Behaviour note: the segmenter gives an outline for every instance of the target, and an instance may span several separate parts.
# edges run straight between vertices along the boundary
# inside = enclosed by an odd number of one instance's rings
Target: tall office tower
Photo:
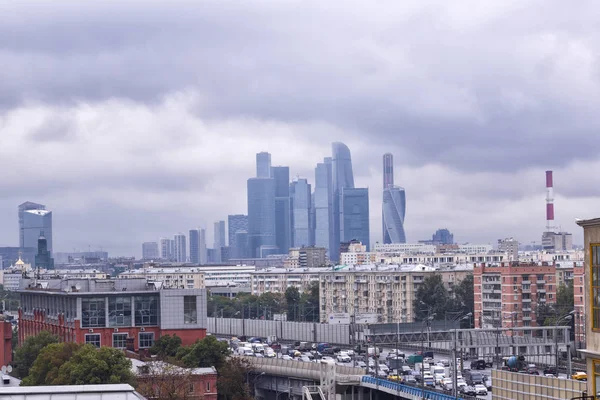
[[[271,174],[271,154],[267,152],[261,152],[256,154],[256,177],[261,178],[268,178],[272,177]]]
[[[177,260],[176,253],[176,246],[175,241],[174,239],[170,239],[169,242],[169,252],[171,256],[170,257],[170,261],[175,261]]]
[[[315,243],[315,237],[316,215],[315,203],[314,194],[314,189],[311,195],[311,202],[309,212],[309,245],[314,247]]]
[[[279,248],[279,252],[283,254],[288,252],[291,245],[291,225],[290,184],[289,167],[285,166],[276,166],[271,168],[271,175],[275,181],[275,245]]]
[[[160,258],[164,260],[171,260],[172,256],[171,249],[171,240],[167,238],[160,238],[159,242]]]
[[[293,210],[292,215],[293,227],[292,231],[293,247],[299,248],[304,246],[308,246],[311,244],[310,239],[310,218],[311,196],[311,186],[306,179],[297,179],[292,182],[290,186],[290,194],[293,199]]]
[[[341,202],[342,216],[341,226],[342,232],[342,242],[349,242],[353,240],[359,240],[362,244],[366,246],[367,251],[369,251],[370,245],[369,210],[369,205],[368,188],[346,188],[342,188],[342,198]]]
[[[454,239],[453,235],[448,229],[444,228],[436,230],[436,231],[432,236],[432,242],[433,242],[437,244],[454,244]]]
[[[43,231],[47,242],[48,250],[51,254],[53,249],[52,230],[52,212],[47,210],[45,205],[30,202],[26,202],[18,206],[20,248],[37,248],[40,233]]]
[[[235,233],[235,240],[236,246],[235,250],[236,254],[236,258],[240,258],[241,259],[245,258],[249,258],[248,233],[247,231],[239,230]],[[233,258],[235,257],[230,257]]]
[[[236,232],[242,231],[247,233],[248,225],[248,219],[247,215],[239,214],[234,215],[228,215],[228,243],[230,250],[230,258],[240,258],[242,257],[238,254],[238,250],[236,238]]]
[[[186,240],[186,238],[184,234],[180,233],[174,236],[175,248],[175,261],[178,262],[183,263],[187,261]]]
[[[247,199],[248,213],[248,234],[249,256],[252,258],[261,258],[264,249],[272,249],[276,246],[275,233],[275,180],[272,178],[250,178],[247,182]]]
[[[328,156],[322,163],[318,163],[315,169],[315,186],[313,199],[314,201],[315,225],[314,229],[315,235],[314,241],[316,247],[322,247],[328,250],[328,255],[332,254],[333,239],[332,187],[332,159]]]
[[[342,240],[343,235],[343,218],[342,197],[344,188],[354,188],[354,183],[350,149],[344,144],[337,141],[332,144],[332,186],[333,226],[333,244],[331,248],[330,258],[334,261],[339,260],[339,246]]]
[[[383,187],[384,189],[390,186],[394,185],[394,177],[393,160],[393,156],[390,152],[383,155]]]
[[[195,264],[200,264],[199,253],[199,229],[193,229],[189,231],[189,259],[190,263]]]
[[[198,249],[199,253],[198,255],[199,263],[200,265],[204,265],[208,263],[207,257],[206,232],[207,231],[203,228],[202,227],[199,231],[198,241],[199,241]]]
[[[157,242],[146,242],[142,243],[142,259],[145,260],[155,260],[159,258],[159,247]]]
[[[47,240],[44,235],[44,231],[41,231],[37,243],[37,250],[38,248],[37,254],[35,257],[35,267],[41,269],[54,269],[54,261],[51,257],[50,250],[49,252]]]
[[[405,190],[400,187],[390,185],[383,190],[382,203],[383,233],[383,240],[384,244],[397,243],[406,243],[406,237],[404,227],[406,204]]]
[[[214,234],[213,249],[215,249],[215,258],[214,262],[218,263],[222,262],[221,257],[221,248],[226,247],[225,230],[225,221],[218,221],[214,223]]]

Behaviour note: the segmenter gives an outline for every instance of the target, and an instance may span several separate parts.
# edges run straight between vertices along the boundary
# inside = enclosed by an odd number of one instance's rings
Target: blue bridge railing
[[[362,382],[392,390],[397,392],[415,396],[430,400],[454,400],[457,399],[453,396],[441,393],[426,390],[383,379],[376,378],[369,376],[362,376]]]

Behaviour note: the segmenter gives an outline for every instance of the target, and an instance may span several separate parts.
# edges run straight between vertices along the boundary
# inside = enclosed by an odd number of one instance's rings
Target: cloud
[[[588,172],[599,166],[596,111],[600,105],[598,70],[599,38],[593,17],[600,6],[591,1],[569,8],[564,2],[535,0],[449,3],[444,1],[365,2],[265,1],[250,2],[192,2],[48,3],[18,2],[0,6],[4,17],[0,29],[0,155],[3,172],[0,191],[10,194],[0,201],[0,216],[15,223],[0,230],[0,244],[13,244],[16,239],[16,205],[28,199],[47,203],[55,212],[56,248],[84,247],[97,242],[120,253],[139,253],[138,243],[205,224],[245,210],[245,180],[254,174],[254,152],[271,151],[274,164],[290,165],[292,173],[314,180],[314,165],[329,154],[330,141],[345,141],[352,150],[357,184],[370,187],[373,241],[380,238],[381,154],[390,150],[396,156],[397,182],[408,189],[407,232],[411,241],[424,238],[443,225],[456,232],[459,239],[488,242],[503,236],[517,236],[524,242],[537,240],[543,226],[543,170],[556,170],[557,215],[568,229],[578,232],[571,218],[594,215],[599,194],[597,178]]]

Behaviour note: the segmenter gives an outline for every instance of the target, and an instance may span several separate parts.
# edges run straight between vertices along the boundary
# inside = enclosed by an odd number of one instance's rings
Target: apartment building
[[[312,246],[308,247],[290,248],[289,253],[289,258],[284,263],[284,268],[314,268],[323,267],[328,264],[327,251],[324,247],[317,247]]]
[[[266,292],[281,293],[285,293],[288,287],[296,287],[301,292],[307,291],[313,282],[319,282],[319,275],[332,270],[331,266],[323,268],[269,268],[251,273],[251,286],[252,294],[259,295]]]
[[[352,315],[365,314],[379,314],[379,322],[413,322],[415,314],[413,304],[416,292],[426,277],[439,273],[448,289],[452,290],[454,286],[472,272],[472,266],[457,266],[446,268],[438,268],[422,265],[367,265],[337,268],[320,274],[320,285],[321,307],[320,316],[321,322],[327,322],[328,316],[335,313],[348,313]]]
[[[537,326],[536,319],[536,306],[544,303],[548,304],[555,303],[557,286],[556,266],[548,263],[515,263],[487,264],[476,264],[473,271],[474,277],[475,328],[492,328],[500,326],[505,328]]]

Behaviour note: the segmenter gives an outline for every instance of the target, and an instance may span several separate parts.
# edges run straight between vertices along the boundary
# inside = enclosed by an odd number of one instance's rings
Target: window
[[[143,333],[139,333],[139,348],[149,348],[153,346],[154,342],[154,333],[150,332],[141,332]]]
[[[117,334],[113,334],[113,343],[112,347],[115,348],[126,348],[126,345],[127,333],[115,333]]]
[[[600,360],[593,360],[593,388],[594,392],[592,393],[597,393],[600,389]]]
[[[196,296],[184,296],[184,324],[197,324],[197,300]]]
[[[210,383],[208,380],[206,383],[206,392],[210,392]]]
[[[82,327],[86,328],[89,327],[105,327],[106,325],[105,298],[82,298]]]
[[[131,326],[131,297],[110,297],[108,301],[109,303],[109,326]]]
[[[158,325],[158,296],[135,296],[135,326],[143,326]]]
[[[91,344],[99,348],[101,345],[101,343],[100,334],[86,334],[85,337],[85,344]]]
[[[194,393],[194,386],[195,385],[191,384],[189,386],[188,392],[189,390],[189,393]]]
[[[592,314],[592,329],[600,329],[600,245],[596,244],[597,245],[591,245],[591,252],[590,250],[591,258],[591,290]]]

